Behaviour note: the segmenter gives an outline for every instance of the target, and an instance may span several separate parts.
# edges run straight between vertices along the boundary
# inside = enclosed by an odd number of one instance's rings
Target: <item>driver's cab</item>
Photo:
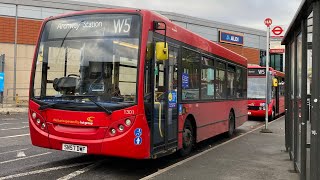
[[[117,98],[121,96],[121,91],[120,93],[119,85],[115,84],[112,73],[113,73],[114,65],[113,63],[103,62],[96,62],[88,61],[87,64],[82,64],[80,69],[79,74],[69,74],[63,77],[53,79],[53,88],[61,94],[64,95],[94,95],[104,97],[109,100],[112,97],[117,97]]]

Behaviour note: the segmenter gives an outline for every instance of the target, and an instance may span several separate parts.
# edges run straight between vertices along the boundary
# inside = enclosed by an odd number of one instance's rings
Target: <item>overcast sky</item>
[[[289,25],[297,10],[302,0],[74,0],[77,1],[82,1],[96,3],[101,3],[110,5],[132,7],[146,9],[166,11],[189,15],[196,17],[227,23],[248,27],[265,30],[264,20],[267,16],[273,19],[273,25]]]

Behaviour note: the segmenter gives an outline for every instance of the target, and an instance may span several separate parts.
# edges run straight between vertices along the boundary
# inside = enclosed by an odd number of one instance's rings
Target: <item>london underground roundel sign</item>
[[[272,33],[277,36],[281,35],[283,32],[284,31],[281,26],[276,26],[272,29]]]
[[[266,18],[264,22],[267,27],[271,27],[270,26],[272,23],[272,19],[270,18]]]

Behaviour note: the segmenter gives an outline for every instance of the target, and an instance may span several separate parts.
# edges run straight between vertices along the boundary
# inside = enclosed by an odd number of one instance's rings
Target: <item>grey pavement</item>
[[[198,180],[206,179],[215,180],[293,180],[298,180],[299,176],[294,170],[293,164],[290,160],[287,152],[285,152],[285,145],[284,125],[285,123],[284,116],[270,124],[269,129],[273,131],[273,133],[267,134],[262,134],[259,129],[243,136],[211,150],[204,154],[182,164],[171,168],[158,175],[151,178],[151,179],[164,180],[172,179],[179,180],[197,179]]]
[[[25,106],[17,106],[13,104],[0,104],[0,114],[11,114],[20,113],[24,113],[28,112],[28,107],[24,105]]]

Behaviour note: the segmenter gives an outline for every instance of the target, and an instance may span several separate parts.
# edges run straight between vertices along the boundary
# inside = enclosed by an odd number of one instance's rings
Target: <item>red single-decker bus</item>
[[[248,69],[248,113],[249,117],[265,117],[265,112],[266,86],[266,68],[257,65],[255,66],[249,66]],[[270,120],[274,119],[275,117],[284,113],[285,111],[285,97],[284,80],[285,74],[270,67],[269,70],[271,76],[269,86],[270,84],[270,94],[271,100],[268,107],[268,115]]]
[[[66,151],[141,159],[155,158],[178,151],[183,155],[189,154],[195,143],[222,133],[232,135],[235,128],[243,124],[247,119],[247,60],[243,57],[195,34],[175,24],[160,14],[147,10],[125,9],[106,9],[79,12],[48,18],[43,23],[36,48],[32,69],[30,86],[29,119],[32,144],[36,146]]]

